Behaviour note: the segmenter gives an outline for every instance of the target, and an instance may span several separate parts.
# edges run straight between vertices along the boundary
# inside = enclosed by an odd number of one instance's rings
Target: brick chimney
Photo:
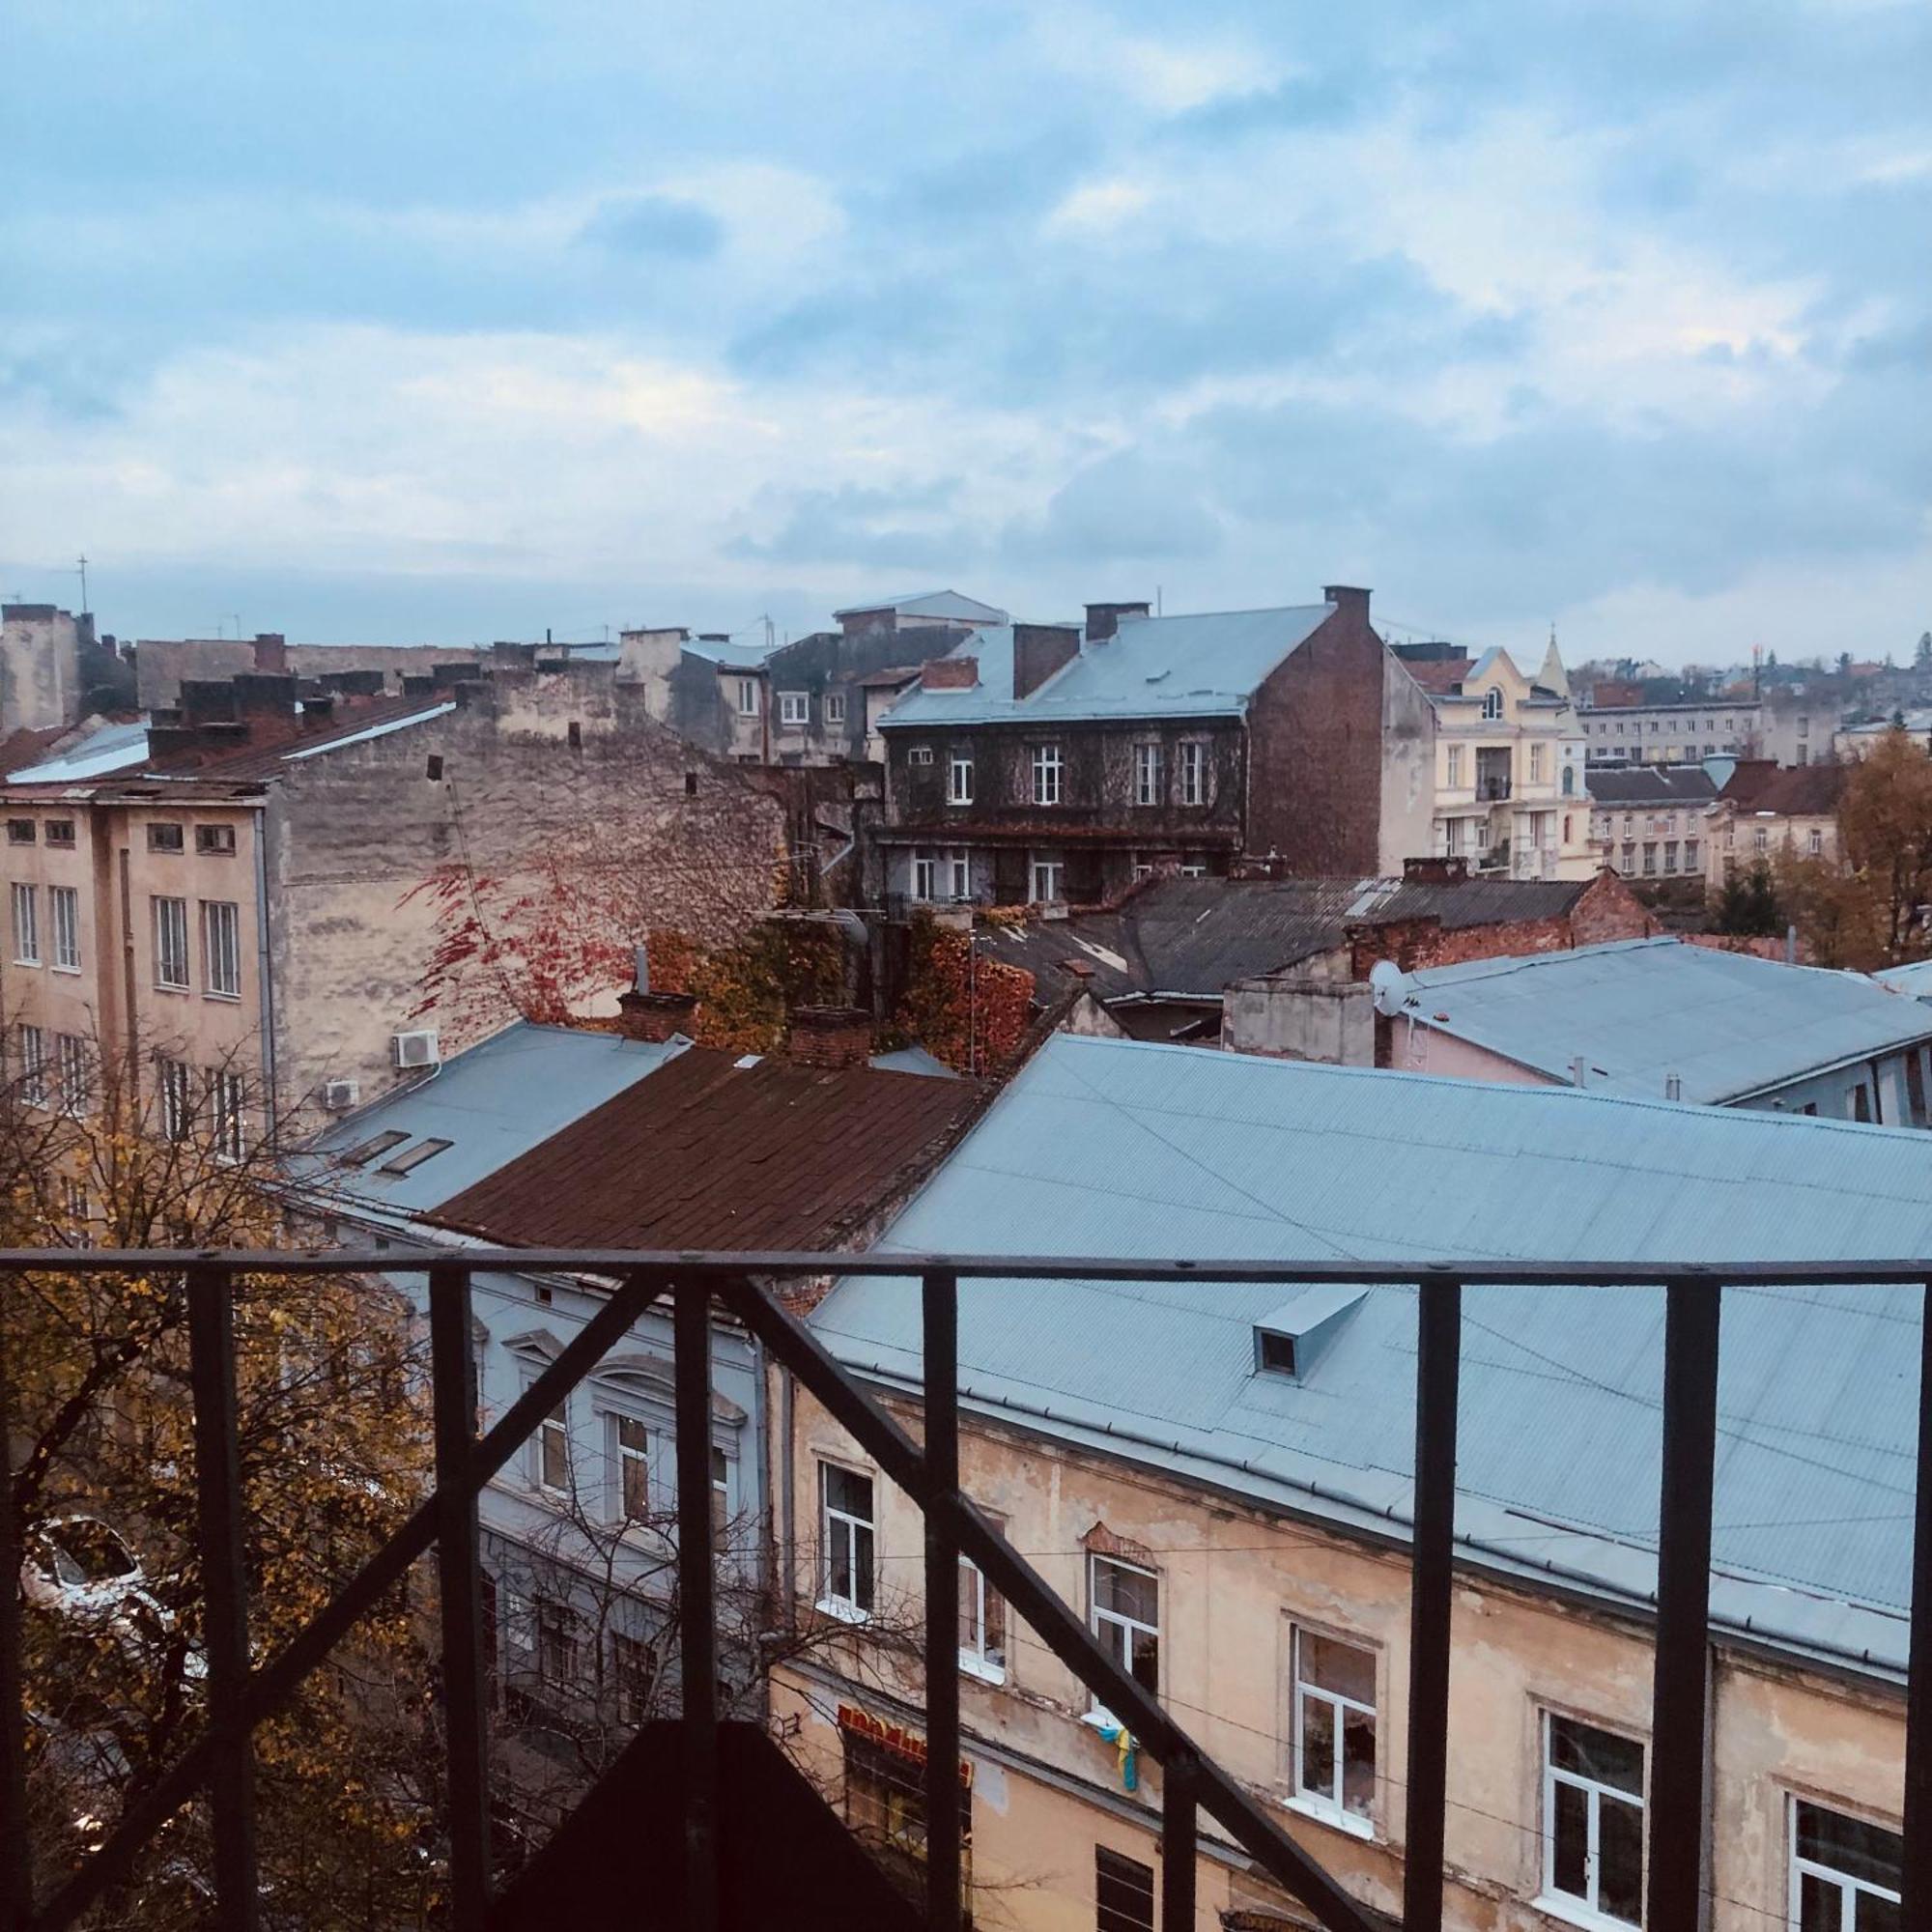
[[[798,1065],[826,1068],[842,1068],[866,1065],[871,1054],[872,1025],[870,1013],[861,1008],[807,1007],[792,1010],[787,1049],[790,1058]]]
[[[1367,618],[1371,595],[1369,588],[1342,585],[1324,586],[1323,595],[1325,601],[1335,605],[1342,611],[1354,611]]]
[[[975,688],[979,681],[979,660],[975,655],[928,660],[922,666],[921,686],[926,690],[967,690]]]
[[[698,1002],[693,994],[646,991],[631,988],[618,995],[618,1029],[625,1038],[660,1044],[686,1031]]]
[[[1101,641],[1116,636],[1121,617],[1148,617],[1151,607],[1145,601],[1132,602],[1090,603],[1086,605],[1085,639],[1090,642]]]
[[[253,668],[258,672],[270,674],[285,673],[288,669],[286,641],[284,634],[255,634],[252,645]]]
[[[1404,862],[1404,877],[1406,882],[1459,884],[1466,882],[1468,877],[1468,859],[1463,856],[1438,856],[1406,857]]]
[[[1024,699],[1078,654],[1081,639],[1079,628],[1069,625],[1015,624],[1012,628],[1012,697]]]

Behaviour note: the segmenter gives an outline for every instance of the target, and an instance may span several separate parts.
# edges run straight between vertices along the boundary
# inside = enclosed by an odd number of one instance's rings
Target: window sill
[[[845,1601],[828,1598],[818,1600],[814,1606],[819,1612],[838,1621],[856,1627],[868,1624],[871,1620],[870,1612]]]
[[[42,964],[42,960],[15,956],[12,962],[16,966],[34,968],[39,968]]]
[[[1582,1932],[1640,1932],[1634,1922],[1595,1911],[1583,1901],[1570,1895],[1540,1892],[1530,1901],[1532,1908],[1567,1924],[1580,1928]]]
[[[205,989],[202,996],[206,1000],[239,1007],[242,1003],[242,995],[238,992],[233,993]]]
[[[185,984],[173,984],[158,981],[154,984],[153,990],[158,993],[180,996],[186,996],[192,993],[192,986]]]
[[[57,964],[49,968],[53,973],[74,978],[82,977],[83,969],[79,964],[70,965]]]
[[[958,1665],[960,1672],[989,1685],[1004,1686],[1007,1680],[1007,1672],[1004,1665],[993,1663],[970,1652],[961,1651],[958,1656]]]
[[[1342,1810],[1296,1793],[1282,1800],[1284,1808],[1297,1815],[1331,1828],[1350,1836],[1366,1841],[1374,1841],[1377,1835],[1373,1821],[1356,1813]]]

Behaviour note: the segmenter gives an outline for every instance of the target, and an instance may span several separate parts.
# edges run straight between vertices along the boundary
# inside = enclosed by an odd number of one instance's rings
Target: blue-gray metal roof
[[[1932,1133],[1270,1059],[1061,1035],[1045,1044],[895,1221],[880,1244],[895,1251],[1446,1262],[1460,1258],[1650,1263],[1932,1257]],[[1301,1382],[1257,1372],[1252,1328],[1293,1296],[1278,1285],[961,1282],[960,1378],[971,1406],[1290,1510],[1399,1535],[1408,1520],[1412,1466],[1415,1309],[1410,1288],[1372,1288]],[[1920,1297],[1916,1291],[1733,1289],[1725,1300],[1716,1521],[1717,1614],[1804,1645],[1904,1659]],[[1465,1290],[1458,1533],[1494,1564],[1639,1600],[1654,1587],[1663,1299],[1654,1290]],[[820,1339],[846,1363],[895,1383],[919,1380],[919,1297],[902,1279],[842,1279],[811,1319]]]
[[[645,1044],[610,1034],[518,1023],[450,1058],[431,1078],[383,1097],[320,1136],[295,1169],[298,1182],[340,1198],[345,1208],[373,1208],[401,1216],[432,1209],[509,1164],[666,1064],[686,1042]],[[390,1131],[408,1138],[362,1167],[341,1168],[334,1159]],[[408,1156],[416,1143],[429,1138],[447,1140],[451,1145],[401,1177],[384,1173],[383,1162]]]
[[[1680,1076],[1683,1099],[1720,1105],[1932,1036],[1932,1015],[1856,974],[1792,965],[1662,937],[1418,971],[1408,976],[1406,1009],[1417,1020],[1556,1079],[1569,1080],[1577,1057],[1588,1061],[1587,1085],[1614,1093],[1662,1097],[1668,1074]]]
[[[770,649],[762,640],[753,643],[741,643],[728,639],[686,639],[682,646],[683,654],[710,662],[724,669],[756,670],[763,668]]]
[[[981,624],[1004,624],[1007,620],[1008,612],[950,589],[944,589],[891,597],[853,605],[832,612],[836,619],[889,609],[898,614],[938,619],[951,619]]]
[[[873,1056],[868,1064],[874,1070],[906,1073],[939,1078],[957,1079],[959,1074],[925,1049],[917,1044]]]
[[[1895,992],[1904,993],[1919,999],[1932,998],[1932,958],[1909,963],[1876,972],[1871,976],[1875,980]]]
[[[979,683],[966,690],[911,690],[880,717],[881,728],[924,727],[1014,721],[1079,722],[1116,718],[1241,716],[1256,688],[1334,611],[1333,605],[1153,617],[1123,615],[1113,638],[1084,644],[1075,658],[1022,700],[1012,697],[1013,626],[985,627],[948,655],[979,659]]]

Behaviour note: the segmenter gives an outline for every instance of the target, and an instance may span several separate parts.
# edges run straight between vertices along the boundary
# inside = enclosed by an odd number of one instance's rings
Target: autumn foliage
[[[1007,1069],[1018,1053],[1030,1025],[1035,982],[1032,972],[980,955],[969,934],[941,926],[928,916],[921,916],[913,925],[905,988],[895,1020],[898,1031],[960,1072],[980,1076]]]
[[[839,1005],[844,998],[845,955],[843,936],[836,925],[800,920],[773,920],[760,924],[736,943],[706,949],[681,931],[652,931],[647,944],[651,985],[655,990],[693,994],[698,1001],[690,1029],[698,1044],[740,1053],[771,1053],[782,1043],[788,1010],[791,1007]]]

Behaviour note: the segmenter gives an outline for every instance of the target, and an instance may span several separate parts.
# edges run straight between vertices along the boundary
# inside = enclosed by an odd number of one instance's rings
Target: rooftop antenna
[[[764,631],[766,647],[768,651],[774,647],[775,638],[775,630],[774,621],[767,612],[761,619]]]
[[[83,614],[90,610],[87,577],[88,560],[83,554],[77,558],[77,568],[80,583],[80,607]]]
[[[1156,584],[1155,605],[1155,616],[1163,615],[1163,590],[1161,585]]]

